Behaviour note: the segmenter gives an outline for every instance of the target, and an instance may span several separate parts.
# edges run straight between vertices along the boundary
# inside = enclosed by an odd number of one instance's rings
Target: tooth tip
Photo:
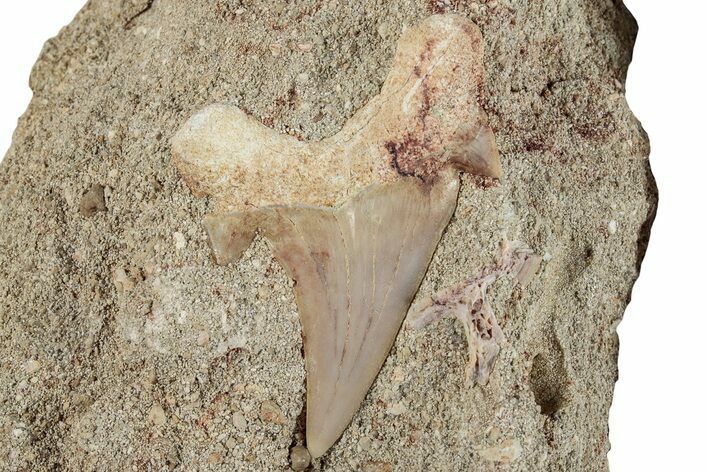
[[[335,397],[310,398],[307,403],[307,427],[306,431],[307,441],[307,448],[313,457],[319,457],[325,454],[337,441],[351,421],[359,407],[361,399],[357,396],[341,394]],[[352,385],[346,390],[351,391],[357,390],[358,385]]]
[[[312,421],[308,414],[306,433],[307,448],[313,458],[318,458],[324,455],[334,444],[339,438],[350,421],[345,422],[335,429],[331,423]]]
[[[331,446],[328,442],[324,442],[321,438],[310,439],[308,435],[307,442],[307,448],[312,458],[316,459],[324,455]]]

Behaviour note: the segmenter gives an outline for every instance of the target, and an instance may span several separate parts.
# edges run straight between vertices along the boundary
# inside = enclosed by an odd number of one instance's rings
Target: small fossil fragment
[[[356,113],[334,137],[307,143],[271,130],[232,105],[213,105],[193,116],[173,138],[173,160],[186,183],[196,195],[211,195],[215,201],[215,212],[204,221],[216,260],[221,264],[237,261],[259,231],[270,242],[277,259],[295,283],[295,293],[303,331],[307,381],[306,445],[314,458],[326,452],[347,427],[385,361],[439,241],[454,212],[460,187],[459,172],[468,172],[482,179],[499,179],[501,167],[494,137],[478,101],[484,85],[482,36],[474,24],[456,15],[435,15],[403,34],[390,72],[379,95]]]
[[[483,269],[477,274],[452,287],[443,290],[432,297],[422,300],[411,309],[408,322],[413,328],[420,329],[446,316],[456,317],[463,325],[467,340],[469,357],[465,372],[465,379],[471,385],[487,383],[500,349],[500,345],[505,339],[491,306],[487,300],[486,289],[500,277],[515,277],[520,286],[525,286],[538,269],[542,259],[521,242],[509,243],[505,241],[502,245],[499,259],[496,265]]]

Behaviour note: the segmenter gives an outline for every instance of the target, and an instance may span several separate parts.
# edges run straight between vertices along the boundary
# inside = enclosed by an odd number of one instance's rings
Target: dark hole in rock
[[[563,357],[562,353],[554,353],[549,355],[545,354],[539,354],[534,358],[529,380],[531,389],[534,395],[535,401],[541,408],[541,412],[545,415],[551,416],[563,408],[568,403],[568,379],[563,364]]]
[[[107,209],[105,202],[104,187],[95,183],[82,197],[79,206],[79,210],[82,216],[89,217],[100,211],[106,211]]]

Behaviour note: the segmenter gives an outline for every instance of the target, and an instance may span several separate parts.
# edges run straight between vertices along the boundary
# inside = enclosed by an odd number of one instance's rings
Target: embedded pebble
[[[146,374],[142,382],[143,387],[149,390],[152,386],[156,384],[157,380],[155,369],[151,367],[147,369]]]
[[[206,346],[209,342],[209,333],[206,331],[201,331],[198,336],[197,340],[197,344],[201,347],[202,347]]]
[[[242,432],[246,430],[247,426],[247,421],[245,417],[242,413],[238,412],[237,412],[233,414],[232,418],[232,422],[234,426],[237,430]]]
[[[25,366],[25,372],[30,375],[32,375],[39,371],[41,367],[41,363],[39,361],[35,360],[30,360]]]
[[[236,448],[237,444],[238,444],[236,440],[232,437],[229,437],[226,442],[225,445],[229,450]]]
[[[361,452],[368,451],[371,447],[372,446],[372,442],[370,438],[366,437],[362,437],[358,442],[357,446],[360,453]]]
[[[291,468],[295,471],[305,471],[310,464],[311,460],[311,456],[309,452],[305,447],[301,446],[296,446],[292,448],[290,456]]]
[[[609,234],[613,235],[617,233],[618,227],[618,225],[616,221],[615,220],[611,220],[608,224],[608,230]]]
[[[166,424],[166,415],[163,408],[160,404],[154,404],[149,411],[148,416],[148,420],[157,426],[161,426]]]
[[[221,453],[219,452],[214,452],[209,455],[209,456],[207,460],[207,464],[214,465],[219,463],[222,462],[223,458]]]
[[[268,423],[277,424],[281,425],[286,423],[286,419],[279,406],[274,402],[269,400],[262,403],[260,411],[260,416],[261,420]]]
[[[269,47],[272,57],[279,57],[283,52],[283,48],[281,45],[273,43]]]
[[[124,268],[119,268],[114,271],[113,281],[116,288],[118,292],[122,292],[126,293],[131,291],[135,287],[135,283],[132,279],[127,273]]]
[[[185,249],[187,245],[187,241],[184,235],[180,232],[174,232],[173,237],[176,249],[179,250]]]
[[[408,346],[404,346],[401,350],[400,352],[400,356],[403,361],[408,360],[411,356],[412,353],[410,348]]]
[[[495,426],[496,427],[492,427],[489,433],[489,437],[490,441],[497,441],[501,436],[501,430],[499,427]]]
[[[271,295],[271,291],[269,287],[265,285],[261,285],[258,289],[258,297],[263,300],[268,299]]]
[[[388,24],[384,22],[385,23],[380,23],[378,27],[377,28],[377,32],[381,38],[385,39],[388,35],[390,29]]]
[[[387,411],[390,415],[397,416],[404,414],[408,411],[408,410],[404,403],[403,402],[399,402],[390,407]]]
[[[479,455],[485,460],[502,464],[508,464],[517,460],[521,456],[522,452],[521,444],[518,439],[508,439],[499,446],[492,447],[480,450]]]

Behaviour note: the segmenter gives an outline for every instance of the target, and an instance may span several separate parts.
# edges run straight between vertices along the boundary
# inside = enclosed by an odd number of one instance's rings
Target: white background
[[[659,471],[708,471],[708,407],[708,364],[708,285],[708,249],[705,244],[708,207],[708,154],[705,143],[708,138],[706,65],[708,58],[707,28],[708,8],[701,0],[625,0],[639,22],[640,32],[627,86],[629,103],[649,134],[652,142],[651,164],[660,189],[660,205],[641,275],[619,331],[621,341],[620,372],[610,419],[612,451],[609,455],[612,472]],[[24,111],[31,97],[28,82],[29,73],[46,39],[56,34],[61,26],[68,23],[83,4],[85,0],[23,0],[1,3],[0,15],[0,157],[8,147],[17,119]]]

